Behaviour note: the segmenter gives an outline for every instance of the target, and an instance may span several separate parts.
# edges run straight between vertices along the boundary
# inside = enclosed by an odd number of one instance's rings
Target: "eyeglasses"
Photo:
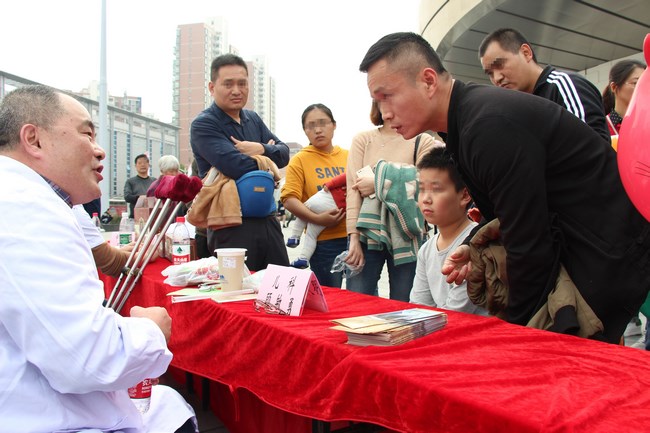
[[[268,314],[283,315],[287,315],[287,313],[274,305],[258,299],[254,300],[254,308],[256,312],[264,312]]]
[[[312,130],[316,128],[317,127],[323,128],[328,125],[332,123],[332,121],[327,119],[319,119],[319,120],[305,124],[305,125],[304,129],[308,130]]]

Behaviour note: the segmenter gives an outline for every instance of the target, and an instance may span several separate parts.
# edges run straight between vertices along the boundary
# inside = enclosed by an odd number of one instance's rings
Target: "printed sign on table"
[[[327,312],[328,308],[320,284],[311,270],[301,269],[270,264],[266,270],[256,299],[267,305],[273,306],[286,315],[297,316],[301,315],[304,306],[318,311]]]

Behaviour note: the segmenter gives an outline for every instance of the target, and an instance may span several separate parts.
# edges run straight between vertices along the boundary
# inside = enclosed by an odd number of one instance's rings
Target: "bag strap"
[[[422,134],[421,134],[416,137],[416,138],[413,157],[414,165],[417,165],[417,155],[420,141]],[[425,242],[428,238],[430,228],[426,220],[424,220],[423,235],[423,239]],[[437,231],[437,226],[436,229]]]
[[[417,155],[420,141],[421,137],[421,134],[417,136],[415,143],[414,152],[413,157],[414,165],[418,165],[416,164],[417,160]]]
[[[611,134],[617,136],[619,135],[619,134],[616,128],[616,127],[611,119],[609,114],[606,115],[606,120],[608,124],[609,127],[614,134]]]

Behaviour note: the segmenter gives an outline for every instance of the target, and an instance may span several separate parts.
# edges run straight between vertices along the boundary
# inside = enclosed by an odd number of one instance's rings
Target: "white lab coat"
[[[90,249],[70,208],[38,174],[22,163],[0,155],[0,300],[0,433],[79,431],[84,429],[121,430],[128,432],[143,432],[142,418],[128,397],[127,388],[146,378],[156,378],[165,372],[172,358],[161,331],[151,320],[143,318],[125,318],[102,306],[104,295]]]
[[[72,207],[72,210],[82,230],[83,234],[91,249],[103,244],[105,241],[99,230],[97,228],[81,203]]]

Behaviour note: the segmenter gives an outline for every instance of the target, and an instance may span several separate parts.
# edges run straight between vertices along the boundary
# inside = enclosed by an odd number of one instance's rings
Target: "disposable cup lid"
[[[217,256],[238,256],[245,255],[245,254],[247,250],[246,248],[219,248],[214,251],[217,253]]]

